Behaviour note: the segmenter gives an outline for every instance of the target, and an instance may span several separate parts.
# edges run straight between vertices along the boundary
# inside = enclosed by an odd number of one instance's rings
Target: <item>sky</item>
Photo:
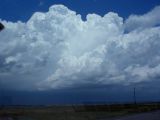
[[[85,20],[87,14],[90,13],[96,13],[100,15],[103,15],[111,11],[114,12],[118,13],[120,17],[127,18],[129,15],[134,14],[138,14],[140,15],[145,13],[149,11],[156,6],[160,4],[160,0],[142,0],[138,1],[132,0],[119,0],[121,1],[113,0],[22,0],[1,0],[0,9],[0,13],[1,19],[3,19],[9,21],[14,21],[14,22],[18,20],[26,22],[32,15],[35,12],[39,11],[43,12],[47,12],[49,7],[54,4],[62,4],[66,6],[70,9],[75,11],[79,14],[81,14],[83,19]]]
[[[133,89],[136,88],[137,98],[138,101],[160,101],[160,86],[160,54],[159,50],[160,44],[160,0],[149,1],[143,0],[139,1],[131,0],[122,0],[118,1],[112,0],[87,0],[78,2],[74,0],[2,0],[0,6],[0,22],[6,26],[4,30],[0,32],[0,92],[1,104],[7,101],[11,104],[8,99],[12,99],[12,104],[49,104],[76,103],[74,104],[92,102],[133,102]],[[40,98],[41,100],[37,102]]]

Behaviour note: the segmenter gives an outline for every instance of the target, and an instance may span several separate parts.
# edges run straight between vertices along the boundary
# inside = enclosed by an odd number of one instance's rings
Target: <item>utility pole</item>
[[[134,87],[133,96],[135,106],[137,104],[136,95],[136,87]]]

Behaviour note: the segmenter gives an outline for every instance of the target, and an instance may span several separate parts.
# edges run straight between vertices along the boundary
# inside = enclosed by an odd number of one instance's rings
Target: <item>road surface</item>
[[[154,112],[144,113],[133,115],[128,116],[114,119],[111,120],[160,120],[160,111],[156,111]],[[107,118],[106,120],[108,120]]]

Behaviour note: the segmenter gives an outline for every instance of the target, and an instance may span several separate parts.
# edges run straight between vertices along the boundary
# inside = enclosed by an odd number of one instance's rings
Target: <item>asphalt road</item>
[[[12,118],[8,117],[1,117],[0,120],[14,120]]]
[[[113,119],[111,120],[160,120],[160,111],[154,111],[156,112],[143,113],[129,116],[119,118]],[[108,120],[107,118],[106,120]]]

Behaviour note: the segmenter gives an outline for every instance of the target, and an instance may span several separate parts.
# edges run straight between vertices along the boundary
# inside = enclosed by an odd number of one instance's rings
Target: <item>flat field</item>
[[[41,106],[4,106],[0,108],[0,120],[105,120],[112,119],[124,116],[133,115],[138,113],[149,112],[153,111],[160,110],[160,103],[142,103],[140,104],[122,104],[102,105],[65,105]]]

